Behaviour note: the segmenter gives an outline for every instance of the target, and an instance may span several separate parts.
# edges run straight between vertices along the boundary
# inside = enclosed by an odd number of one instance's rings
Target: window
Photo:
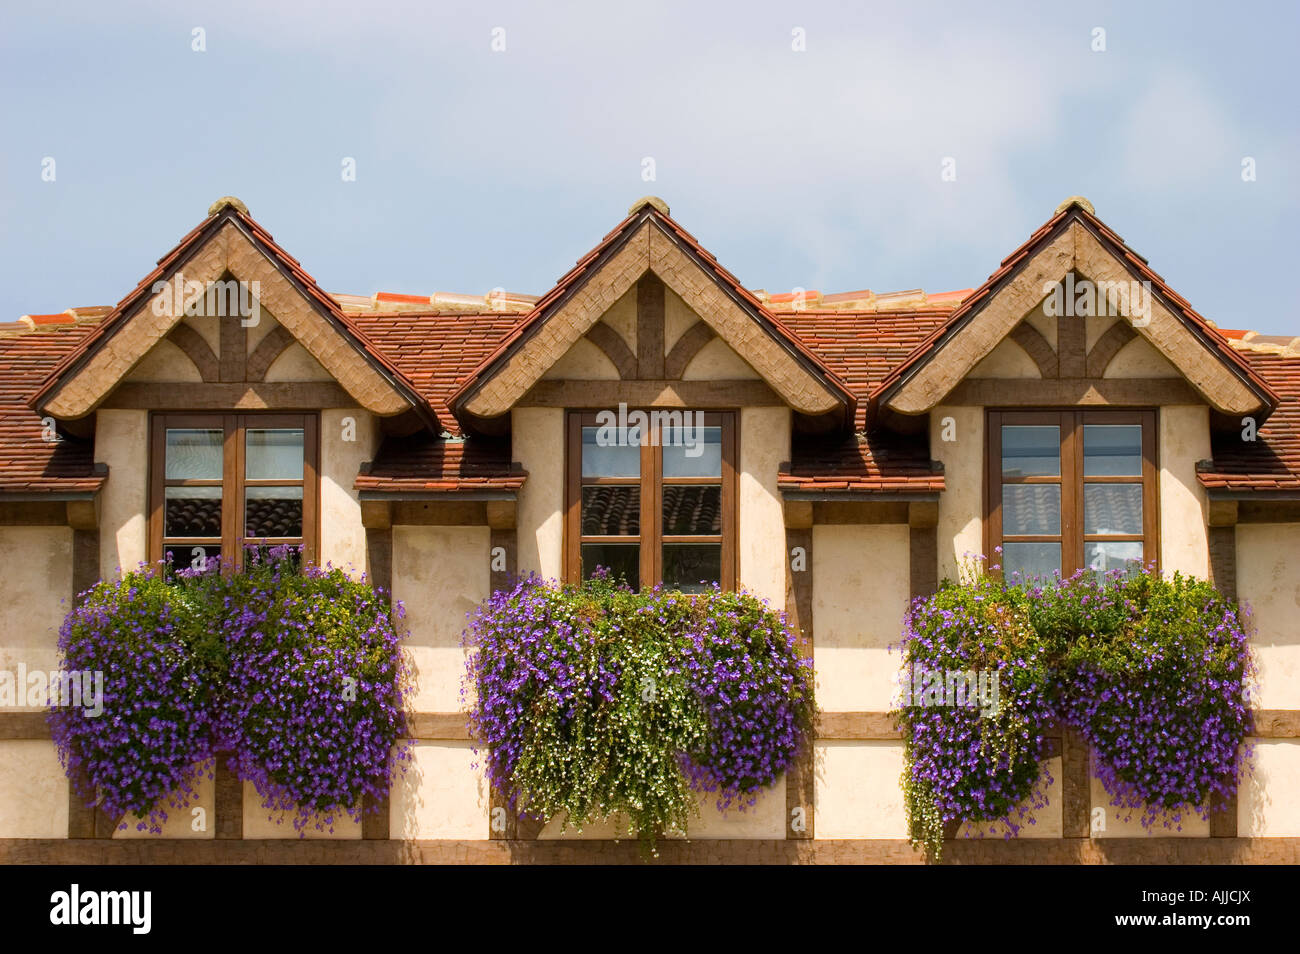
[[[735,437],[734,414],[672,411],[630,412],[612,424],[613,413],[570,413],[568,420],[568,483],[566,514],[566,577],[571,580],[588,579],[599,565],[636,589],[662,583],[685,592],[696,592],[715,582],[734,589],[736,573]]]
[[[306,559],[314,559],[317,534],[317,422],[314,415],[159,415],[153,416],[151,454],[150,558],[170,560],[177,568],[201,568],[205,561],[225,558],[240,563],[245,545],[294,545]]]
[[[1130,568],[1157,559],[1157,526],[1154,411],[1074,411],[1028,412],[993,411],[988,414],[987,513],[988,553],[1009,580],[1052,575],[1056,570],[1066,577],[1082,567],[1101,572]],[[993,549],[1001,545],[1000,559]]]

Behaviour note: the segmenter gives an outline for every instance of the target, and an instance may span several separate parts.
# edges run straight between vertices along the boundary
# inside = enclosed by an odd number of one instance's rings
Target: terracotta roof
[[[512,465],[509,441],[475,436],[465,440],[444,440],[422,432],[405,438],[387,437],[368,469],[356,477],[355,486],[359,491],[401,493],[424,492],[435,493],[485,491],[518,491],[528,474]]]
[[[795,438],[792,448],[792,461],[782,464],[778,474],[778,486],[784,492],[852,492],[937,493],[944,489],[944,474],[932,464],[926,435],[906,435],[880,430],[867,434],[857,433],[843,437],[827,438]]]
[[[35,492],[96,492],[105,481],[105,473],[95,473],[92,441],[65,437],[56,443],[44,440],[42,418],[26,405],[32,392],[54,366],[75,349],[92,331],[91,325],[59,324],[39,332],[0,335],[0,494]]]
[[[1239,353],[1270,385],[1281,399],[1277,409],[1258,429],[1257,439],[1252,442],[1242,439],[1242,428],[1215,433],[1212,438],[1212,463],[1197,475],[1207,489],[1221,491],[1300,492],[1300,355],[1288,356],[1271,351],[1256,350],[1250,343],[1240,345]]]
[[[453,407],[463,400],[530,335],[540,328],[550,314],[574,293],[647,221],[653,221],[706,271],[711,273],[755,319],[758,323],[786,345],[833,391],[841,395],[850,406],[855,401],[852,390],[784,324],[787,316],[779,317],[768,309],[685,230],[654,202],[646,201],[634,207],[630,214],[574,265],[535,306],[452,397],[449,403]]]
[[[1130,249],[1121,237],[1103,223],[1085,206],[1069,200],[1021,246],[1010,254],[984,284],[963,299],[961,304],[942,325],[934,329],[912,354],[873,389],[869,409],[871,413],[895,391],[910,374],[928,360],[949,337],[971,320],[1001,286],[1012,279],[1020,266],[1028,261],[1039,247],[1050,243],[1075,220],[1091,231],[1103,245],[1143,281],[1149,281],[1154,292],[1165,299],[1178,317],[1213,351],[1227,364],[1235,368],[1267,406],[1266,414],[1277,402],[1277,396],[1251,367],[1232,347],[1228,339],[1210,322],[1192,308],[1189,303],[1170,288],[1147,264],[1147,259]]]

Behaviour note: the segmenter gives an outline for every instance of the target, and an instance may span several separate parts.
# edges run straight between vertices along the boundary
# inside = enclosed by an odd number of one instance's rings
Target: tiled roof
[[[879,492],[936,493],[944,489],[944,475],[932,465],[926,435],[905,435],[878,430],[867,434],[857,433],[842,437],[816,439],[795,437],[792,448],[792,461],[782,465],[778,477],[778,485],[783,492]]]
[[[405,438],[387,437],[368,470],[356,477],[355,488],[360,491],[435,493],[485,491],[518,491],[526,478],[526,472],[512,467],[509,441],[475,436],[464,440],[443,440],[424,431]]]
[[[99,490],[106,476],[95,473],[92,441],[68,438],[55,442],[44,441],[42,419],[26,405],[31,394],[52,368],[86,338],[95,326],[67,322],[51,324],[39,323],[40,333],[22,333],[12,328],[0,329],[0,494],[59,491],[86,492]]]
[[[1257,439],[1253,442],[1242,439],[1242,428],[1214,434],[1212,441],[1212,464],[1198,475],[1206,489],[1224,491],[1300,491],[1300,354],[1287,355],[1258,349],[1251,340],[1239,345],[1239,352],[1270,385],[1281,399],[1277,409],[1258,429]]]

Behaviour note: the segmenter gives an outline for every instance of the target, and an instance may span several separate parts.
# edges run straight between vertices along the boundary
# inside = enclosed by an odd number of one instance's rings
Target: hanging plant
[[[563,815],[566,825],[578,827],[622,815],[647,852],[664,832],[685,832],[697,808],[696,791],[714,792],[721,807],[749,805],[789,767],[807,742],[814,713],[810,668],[799,658],[795,636],[781,617],[752,595],[712,590],[693,596],[657,589],[639,593],[615,585],[601,572],[580,586],[561,586],[532,577],[492,596],[474,615],[464,643],[472,648],[466,682],[475,689],[470,729],[485,747],[488,779],[521,811],[544,820]]]

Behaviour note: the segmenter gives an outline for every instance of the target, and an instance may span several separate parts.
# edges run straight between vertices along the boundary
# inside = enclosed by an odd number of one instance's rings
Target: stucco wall
[[[72,596],[72,529],[65,527],[0,526],[0,566],[4,567],[8,597],[0,602],[0,669],[16,675],[18,664],[25,664],[28,670],[56,670],[58,632]]]
[[[406,839],[487,839],[489,831],[489,791],[482,770],[473,766],[482,760],[473,751],[470,743],[444,742],[420,742],[412,747],[409,767],[395,779],[390,798],[390,837]]]
[[[984,408],[978,407],[938,406],[930,413],[930,445],[932,458],[944,464],[945,492],[940,496],[937,532],[939,551],[939,578],[958,579],[960,564],[969,556],[983,553],[982,505],[985,428]],[[949,433],[945,423],[949,418],[953,426]],[[954,438],[950,441],[943,440],[945,433]]]
[[[813,624],[818,706],[827,711],[882,711],[890,708],[901,657],[897,649],[891,654],[887,647],[900,639],[903,617],[910,599],[909,570],[909,531],[907,525],[819,525],[813,527]]]
[[[517,408],[512,411],[512,458],[521,464],[529,476],[519,494],[517,503],[518,569],[521,574],[536,572],[547,578],[561,578],[563,569],[563,526],[565,447],[565,411],[557,408]]]
[[[321,526],[319,559],[357,574],[367,570],[367,558],[365,528],[362,524],[359,497],[353,486],[361,463],[373,459],[381,436],[374,416],[360,408],[323,410],[320,415],[320,498]]]
[[[116,839],[144,839],[155,838],[178,839],[214,839],[216,833],[215,818],[216,787],[214,780],[204,773],[193,784],[196,794],[187,806],[180,809],[163,804],[168,817],[160,826],[162,834],[156,834],[148,830],[139,831],[140,820],[129,814],[119,820],[119,826],[111,836]],[[125,831],[119,827],[124,822],[128,825]]]
[[[426,712],[453,712],[461,710],[460,686],[465,669],[465,653],[460,644],[469,613],[490,594],[489,528],[483,527],[398,526],[393,528],[393,593],[404,605],[404,644],[410,654],[415,670],[414,709]]]
[[[865,838],[898,839],[908,837],[902,790],[899,781],[904,765],[904,750],[901,742],[885,741],[824,741],[816,742],[814,750],[815,794],[815,837],[819,839],[856,839]]]
[[[1248,743],[1254,746],[1253,771],[1243,782],[1238,797],[1238,834],[1243,837],[1300,837],[1300,755],[1300,739],[1249,739]]]
[[[1176,571],[1203,579],[1208,577],[1208,498],[1196,475],[1196,462],[1211,458],[1208,408],[1204,406],[1164,406],[1159,411],[1160,557],[1162,574],[1169,575]]]
[[[0,740],[0,838],[63,838],[67,836],[69,797],[69,784],[61,768],[56,748],[52,742],[41,740]]]
[[[95,460],[109,466],[109,475],[101,492],[100,541],[100,575],[105,578],[117,576],[119,568],[130,570],[148,559],[147,531],[148,447],[148,412],[144,410],[114,410],[100,409],[96,415]]]
[[[779,464],[790,459],[790,411],[786,408],[742,408],[739,417],[739,493],[738,572],[740,585],[780,608],[784,606],[785,592],[784,510],[777,484]]]
[[[254,840],[299,838],[299,831],[294,828],[294,814],[290,812],[273,812],[266,808],[252,783],[246,781],[243,785],[243,806],[242,819],[244,840]],[[357,840],[361,838],[361,824],[345,812],[340,812],[327,820],[325,816],[312,816],[302,830],[302,836],[308,839]],[[323,827],[320,831],[315,826],[319,820]]]
[[[1259,667],[1259,695],[1255,703],[1259,708],[1280,709],[1300,709],[1300,524],[1240,524],[1236,529],[1238,597],[1252,609],[1252,645]]]

